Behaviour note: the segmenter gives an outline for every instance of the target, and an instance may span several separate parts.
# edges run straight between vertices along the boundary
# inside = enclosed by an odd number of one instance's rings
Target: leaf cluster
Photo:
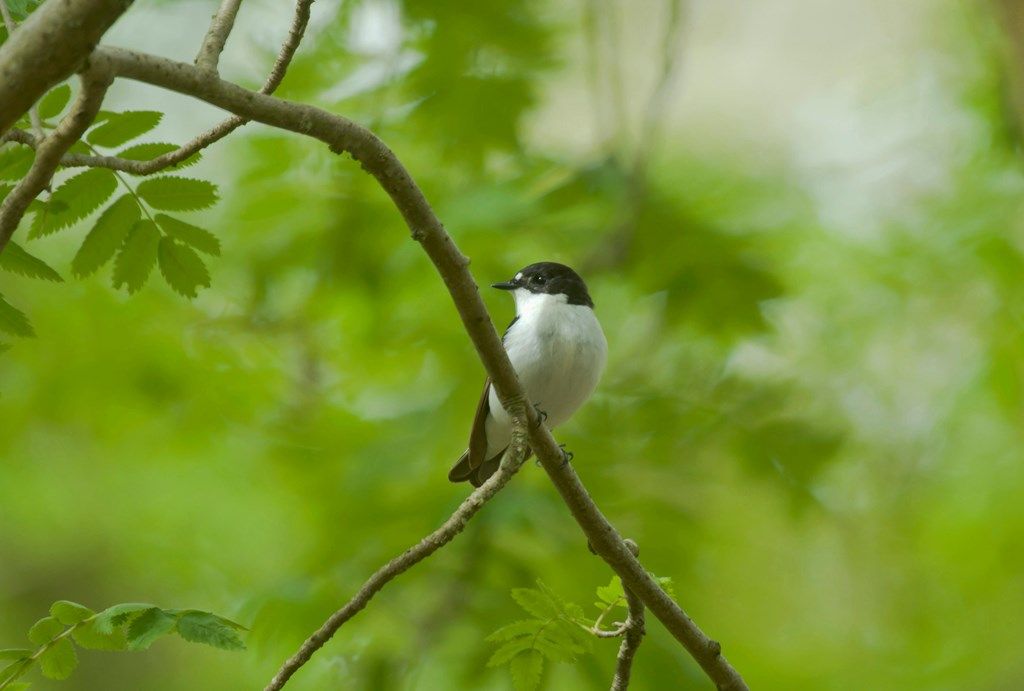
[[[28,240],[43,238],[71,228],[100,211],[71,262],[71,272],[78,278],[88,277],[113,260],[112,286],[134,293],[143,287],[156,265],[167,284],[180,295],[193,299],[201,288],[210,286],[210,275],[202,255],[220,256],[220,242],[212,233],[166,212],[176,213],[207,209],[218,201],[217,187],[209,181],[176,175],[160,175],[134,184],[121,174],[106,168],[91,168],[66,179],[43,200],[33,200],[27,211],[32,217]],[[164,116],[158,111],[101,112],[82,140],[72,145],[71,152],[88,155],[111,154],[130,160],[146,161],[175,150],[177,145],[162,142],[128,143],[154,129]],[[24,277],[60,282],[62,276],[44,261],[12,242],[0,254],[0,269]],[[13,143],[0,149],[0,202],[31,167],[35,153],[31,147]],[[66,111],[73,92],[67,83],[50,90],[37,105],[45,129],[54,127],[51,121]],[[0,332],[21,338],[35,335],[27,316],[0,296]],[[180,169],[198,162],[199,153],[174,166]]]
[[[27,639],[35,647],[0,649],[0,690],[26,689],[28,684],[18,680],[36,664],[45,677],[57,680],[67,679],[78,665],[77,649],[112,651],[136,651],[148,649],[160,636],[176,634],[187,641],[204,644],[227,650],[240,650],[245,648],[239,632],[245,629],[242,625],[212,613],[198,610],[166,610],[150,604],[126,603],[115,605],[97,613],[85,606],[63,599],[50,606],[50,615],[39,620],[28,630]]]

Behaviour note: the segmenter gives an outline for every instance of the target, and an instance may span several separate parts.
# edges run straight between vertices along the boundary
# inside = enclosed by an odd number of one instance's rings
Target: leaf
[[[510,667],[511,674],[516,691],[533,691],[539,687],[543,668],[543,658],[536,650],[525,654],[519,655],[512,659]]]
[[[129,160],[150,161],[164,154],[175,151],[179,148],[176,144],[164,143],[142,143],[127,148],[117,153],[118,157]],[[197,163],[203,157],[198,151],[180,162],[168,168],[172,170],[191,166]]]
[[[39,658],[42,674],[51,679],[60,680],[68,678],[78,665],[77,655],[71,642],[66,639],[61,639],[46,649]]]
[[[53,269],[43,261],[25,251],[22,247],[10,240],[7,245],[0,253],[0,268],[29,278],[37,278],[57,282],[63,282],[62,277]]]
[[[50,608],[50,614],[63,624],[69,626],[77,624],[94,615],[94,612],[90,609],[77,603],[65,600],[60,600],[52,604]]]
[[[73,639],[79,646],[86,649],[110,651],[124,650],[127,646],[127,641],[123,632],[119,629],[113,629],[109,634],[99,631],[95,620],[77,625],[72,632]]]
[[[41,212],[37,211],[29,237],[34,238],[45,236],[69,226],[88,215],[106,201],[115,191],[117,184],[113,171],[106,169],[94,168],[81,173],[67,180],[55,190]]]
[[[164,214],[157,214],[155,220],[162,230],[167,234],[189,245],[195,249],[213,256],[220,256],[221,250],[220,242],[213,234],[208,231]]]
[[[112,147],[119,146],[145,133],[157,126],[163,117],[163,113],[156,111],[128,111],[120,113],[112,113],[106,121],[88,133],[86,138],[89,143],[103,147]]]
[[[192,298],[196,297],[198,287],[210,287],[210,276],[199,255],[191,248],[164,235],[160,240],[158,251],[158,256],[160,271],[169,285],[177,292],[186,297]]]
[[[0,180],[19,180],[25,176],[31,166],[34,159],[34,152],[30,147],[19,145],[14,145],[0,150]]]
[[[57,116],[62,112],[69,102],[71,94],[71,87],[67,84],[63,84],[51,90],[39,101],[38,108],[39,117],[44,120],[48,120]]]
[[[123,604],[114,605],[98,613],[92,623],[97,632],[103,634],[110,634],[114,632],[114,627],[119,626],[129,619],[132,615],[154,608],[154,605],[143,603],[121,603]]]
[[[5,691],[27,691],[30,687],[30,682],[16,682],[14,683],[10,683],[3,687]]]
[[[537,619],[521,620],[502,627],[488,636],[486,640],[490,642],[498,642],[510,640],[514,638],[535,634],[544,626],[545,622]]]
[[[597,596],[601,602],[595,605],[602,609],[609,605],[618,605],[625,606],[625,597],[621,581],[618,576],[613,576],[608,585],[604,586],[599,586],[596,590]]]
[[[156,209],[165,210],[196,210],[211,207],[218,199],[216,186],[208,181],[172,176],[165,176],[147,179],[140,183],[136,190],[140,197]]]
[[[180,636],[187,641],[201,643],[228,650],[240,650],[246,648],[233,624],[211,613],[196,611],[188,611],[178,619],[177,630]]]
[[[44,645],[50,641],[56,636],[64,632],[66,627],[58,620],[54,617],[50,616],[38,620],[30,629],[28,633],[28,638],[30,642],[38,646]]]
[[[143,650],[148,648],[157,638],[168,633],[175,627],[176,619],[159,608],[153,607],[146,610],[130,623],[127,634],[128,646],[130,650]]]
[[[532,615],[541,619],[557,618],[560,613],[558,606],[554,603],[544,594],[538,590],[523,588],[512,589],[512,597],[523,609]]]
[[[26,315],[9,303],[0,294],[0,331],[5,332],[12,335],[24,337],[34,337],[35,333]]]
[[[4,667],[0,668],[0,684],[6,681],[14,678],[21,674],[27,667],[31,666],[32,661],[27,659],[15,661]],[[2,688],[7,689],[12,687],[9,685]]]
[[[487,662],[487,667],[495,667],[503,665],[507,663],[517,655],[532,648],[532,642],[530,637],[520,637],[507,642],[498,648]]]
[[[26,658],[31,655],[33,651],[31,649],[17,648],[11,649],[0,649],[0,661],[5,660],[20,660]]]
[[[72,261],[72,273],[80,278],[90,275],[108,262],[123,243],[126,236],[140,217],[140,209],[138,203],[130,194],[126,194],[109,206],[98,219],[86,237]]]
[[[123,285],[127,287],[129,293],[135,293],[144,285],[157,259],[157,250],[161,237],[155,223],[147,219],[136,222],[116,257],[113,276],[113,284],[116,289]]]

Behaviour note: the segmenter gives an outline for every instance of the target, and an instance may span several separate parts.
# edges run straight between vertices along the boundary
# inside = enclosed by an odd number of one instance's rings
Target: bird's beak
[[[514,280],[492,284],[492,288],[503,290],[514,290],[520,287],[520,284]]]

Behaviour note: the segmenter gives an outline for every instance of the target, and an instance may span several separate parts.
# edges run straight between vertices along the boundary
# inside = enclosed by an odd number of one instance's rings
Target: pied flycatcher
[[[510,281],[494,284],[494,288],[511,291],[516,304],[516,315],[503,336],[503,344],[528,398],[542,414],[545,423],[550,429],[566,422],[594,391],[605,366],[608,344],[593,310],[593,303],[582,278],[568,266],[551,262],[541,262],[524,267]],[[488,378],[478,405],[470,436],[469,447],[449,472],[451,482],[469,481],[478,487],[497,470],[501,457],[511,440],[511,421]]]

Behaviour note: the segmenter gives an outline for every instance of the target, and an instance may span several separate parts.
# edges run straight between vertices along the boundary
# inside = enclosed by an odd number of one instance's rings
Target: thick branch
[[[109,64],[102,58],[94,58],[87,69],[80,76],[82,87],[70,113],[64,117],[51,134],[45,138],[39,146],[33,164],[25,176],[0,204],[0,251],[1,253],[20,222],[31,201],[46,188],[58,166],[64,153],[78,140],[93,121],[102,104],[106,91],[113,79]]]
[[[317,138],[337,152],[348,152],[377,180],[392,199],[416,239],[422,245],[442,277],[470,337],[506,409],[518,409],[525,404],[525,396],[468,270],[468,260],[456,247],[406,169],[384,143],[371,132],[349,120],[314,107],[257,94],[209,75],[190,65],[114,48],[103,48],[97,51],[110,59],[119,75],[191,95],[250,119]],[[538,424],[537,413],[529,406],[524,406],[531,429],[529,443],[594,548],[647,607],[684,646],[721,690],[748,689],[740,676],[721,655],[721,646],[707,637],[649,575],[591,499],[570,464],[564,463],[561,449],[545,426]]]
[[[304,642],[297,653],[287,660],[265,689],[265,691],[279,691],[296,671],[308,661],[314,653],[328,641],[342,625],[364,608],[372,597],[394,578],[429,556],[455,538],[482,506],[500,491],[522,465],[526,456],[526,441],[524,412],[521,405],[518,411],[513,411],[514,428],[512,441],[496,473],[466,498],[454,513],[437,529],[414,546],[393,559],[371,576],[349,602],[336,612],[311,636]]]
[[[217,12],[212,18],[210,26],[195,60],[195,64],[201,69],[217,73],[219,59],[229,35],[233,28],[241,0],[222,0]]]
[[[80,67],[108,28],[127,10],[133,0],[48,0],[25,21],[0,48],[0,133],[4,132],[50,88],[70,75]]]

